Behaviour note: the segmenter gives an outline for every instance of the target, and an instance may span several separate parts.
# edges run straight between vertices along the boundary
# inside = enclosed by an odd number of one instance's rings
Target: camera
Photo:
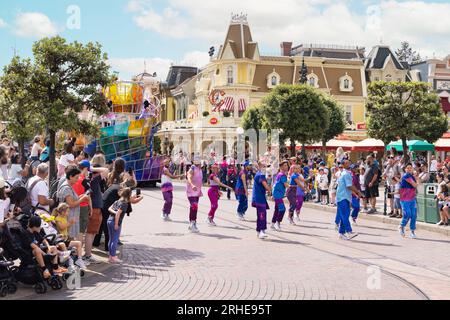
[[[90,195],[92,192],[91,188],[90,190],[89,188],[87,191],[86,189],[85,195]]]

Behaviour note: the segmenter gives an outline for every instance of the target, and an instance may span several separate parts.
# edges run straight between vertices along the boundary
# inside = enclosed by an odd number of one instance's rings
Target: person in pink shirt
[[[208,196],[210,200],[211,204],[211,208],[208,215],[207,222],[210,226],[216,226],[214,219],[215,213],[218,208],[218,200],[222,194],[219,189],[220,186],[227,189],[232,190],[232,188],[220,182],[218,175],[219,170],[219,166],[215,163],[211,168],[212,173],[209,177],[209,183],[210,187],[208,191]]]
[[[203,174],[200,165],[201,159],[196,155],[193,160],[193,164],[187,173],[187,185],[186,190],[188,199],[190,203],[190,211],[189,216],[190,224],[188,230],[194,233],[198,233],[199,231],[197,227],[197,216],[199,199],[203,196],[202,191],[202,186]]]

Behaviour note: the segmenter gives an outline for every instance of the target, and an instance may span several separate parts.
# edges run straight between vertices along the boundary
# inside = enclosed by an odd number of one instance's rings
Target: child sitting
[[[86,270],[86,266],[84,261],[82,259],[82,245],[81,241],[74,241],[69,238],[68,234],[68,230],[71,225],[75,224],[75,219],[67,220],[69,213],[69,206],[65,203],[60,203],[57,208],[53,209],[52,215],[55,216],[55,221],[58,232],[63,238],[65,242],[58,244],[58,249],[65,251],[67,250],[67,247],[74,247],[76,248],[75,264],[83,270]]]

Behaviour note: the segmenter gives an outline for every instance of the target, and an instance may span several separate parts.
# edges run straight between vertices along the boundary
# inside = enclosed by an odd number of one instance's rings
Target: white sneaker
[[[352,223],[353,225],[357,225],[357,223],[356,219],[353,219],[352,217]]]
[[[193,228],[194,232],[193,230],[194,233],[199,233],[199,230],[196,225],[196,222],[194,222],[193,224]]]
[[[277,231],[281,231],[281,227],[279,222],[276,222],[275,225],[275,230]]]
[[[296,213],[295,221],[298,222],[300,221],[300,217],[298,213]]]
[[[346,234],[339,234],[339,238],[342,240],[350,240]]]
[[[271,226],[271,230],[277,230],[275,226],[275,223],[272,223]]]
[[[358,234],[358,233],[353,232],[350,232],[346,233],[346,235],[348,239],[349,240],[354,238],[359,235]]]
[[[189,225],[188,230],[192,233],[196,232],[194,230],[194,222],[191,221]]]
[[[259,233],[259,237],[260,239],[264,239],[268,237],[266,233],[264,232],[266,231],[261,230]]]
[[[86,266],[89,266],[91,264],[99,264],[102,262],[96,259],[92,256],[87,257],[86,255],[85,257],[84,255],[83,260]]]
[[[444,225],[444,223],[442,220],[437,223],[435,224],[439,226]]]
[[[405,232],[404,227],[400,225],[398,228],[399,232],[402,237],[405,237]]]
[[[244,215],[242,214],[238,214],[238,220],[241,221],[245,221]]]
[[[79,269],[86,270],[87,268],[85,262],[80,258],[78,258],[76,262],[75,260],[75,265],[79,267],[81,268]]]
[[[416,236],[414,231],[411,231],[410,236],[411,239],[417,239],[417,236]]]
[[[165,221],[166,219],[166,214],[164,213],[161,214],[161,219]]]

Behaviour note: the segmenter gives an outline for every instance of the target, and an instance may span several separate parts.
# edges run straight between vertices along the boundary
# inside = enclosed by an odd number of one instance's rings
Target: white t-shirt
[[[4,220],[6,218],[9,211],[10,205],[10,200],[11,199],[7,198],[4,200],[0,200],[0,216],[4,216],[3,217]]]
[[[58,164],[62,166],[67,167],[70,163],[70,162],[74,161],[74,155],[72,154],[65,154],[61,156]]]
[[[438,164],[437,160],[432,160],[430,166],[430,172],[437,172],[437,164]]]
[[[328,190],[328,176],[325,174],[321,174],[323,175],[319,175],[319,185],[318,183],[320,190]]]
[[[43,151],[42,150],[42,148],[39,143],[34,143],[32,148],[31,155],[33,157],[37,157],[39,156],[39,152]]]
[[[49,189],[47,184],[46,181],[42,180],[35,185],[31,191],[30,195],[31,203],[35,207],[38,203],[38,195],[43,196],[47,198],[49,197]],[[28,182],[27,187],[28,192],[32,185],[37,179],[41,179],[41,178],[37,176],[33,176]],[[49,206],[44,206],[40,205],[38,206],[49,211]]]
[[[400,199],[400,190],[401,186],[400,183],[398,183],[395,185],[395,189],[394,198],[395,198],[398,199],[396,198]]]
[[[21,178],[20,172],[22,171],[22,166],[19,164],[12,164],[10,169],[9,172],[9,180],[13,181],[18,178]]]

